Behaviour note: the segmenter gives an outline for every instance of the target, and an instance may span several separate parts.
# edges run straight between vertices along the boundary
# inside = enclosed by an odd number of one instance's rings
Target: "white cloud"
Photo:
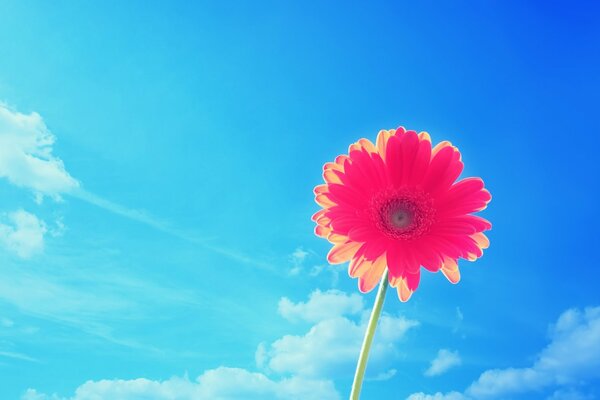
[[[397,371],[396,369],[390,369],[390,370],[382,372],[375,376],[371,378],[368,378],[365,380],[370,381],[385,381],[390,379],[396,375]]]
[[[69,193],[79,187],[79,183],[65,170],[62,160],[53,155],[53,146],[56,139],[47,128],[41,116],[37,113],[23,114],[12,110],[0,102],[0,178],[4,178],[11,184],[31,191],[35,196],[36,202],[40,203],[45,195],[59,201],[62,194]],[[8,224],[0,221],[0,244],[20,257],[28,258],[42,251],[44,247],[44,236],[48,230],[46,224],[34,215],[22,210],[8,214]],[[52,234],[56,231],[51,229]]]
[[[25,114],[10,110],[6,105],[0,103],[0,177],[6,178],[10,183],[20,187],[26,188],[41,196],[49,196],[59,200],[61,194],[69,192],[78,187],[78,183],[65,169],[62,161],[51,153],[55,138],[47,128],[41,116],[37,113]]]
[[[309,276],[314,277],[319,275],[330,266],[322,264],[312,266],[309,272]]]
[[[338,283],[340,271],[343,270],[338,266],[333,266],[325,264],[316,264],[311,266],[306,262],[309,257],[315,253],[311,250],[305,250],[301,247],[297,247],[288,257],[291,265],[287,272],[289,276],[298,276],[304,273],[313,278],[318,276],[325,272],[331,272],[331,283],[332,287],[336,287]]]
[[[420,393],[415,393],[410,395],[406,400],[468,400],[463,394],[456,392],[452,392],[445,394],[439,392],[434,394],[426,394],[422,392],[418,392]]]
[[[305,260],[310,253],[306,251],[301,247],[297,247],[293,253],[289,255],[289,259],[292,265],[291,269],[288,272],[289,275],[294,276],[298,275],[302,272],[303,268],[303,264]]]
[[[368,318],[369,310],[365,310],[361,298],[338,291],[314,291],[306,302],[295,304],[288,300],[289,304],[283,306],[282,315],[317,323],[303,336],[287,335],[272,343],[259,345],[256,354],[256,362],[259,368],[264,368],[264,372],[252,372],[245,369],[222,367],[206,371],[195,380],[176,377],[162,381],[145,379],[89,381],[78,387],[72,397],[61,397],[55,394],[49,395],[28,388],[21,400],[94,400],[107,399],[130,400],[136,399],[155,400],[188,400],[211,399],[218,400],[251,399],[322,400],[336,400],[341,398],[332,381],[335,376],[351,377],[353,372]],[[397,373],[388,366],[396,360],[399,352],[395,345],[419,322],[383,314],[381,318],[370,355],[368,380],[388,380]],[[316,311],[316,306],[332,308],[325,314]],[[352,320],[343,315],[352,315],[357,320]]]
[[[450,369],[461,364],[461,359],[457,351],[451,351],[447,349],[440,349],[437,354],[436,358],[431,361],[430,367],[426,370],[424,374],[429,377],[441,375]]]
[[[570,388],[565,390],[561,389],[554,392],[551,396],[546,399],[548,400],[592,400],[595,398],[590,395],[586,395],[574,389]]]
[[[7,249],[22,258],[28,258],[43,251],[44,245],[44,236],[47,231],[46,224],[34,215],[23,210],[18,210],[7,215],[8,224],[0,222],[0,244]]]
[[[457,318],[459,321],[463,321],[464,320],[464,316],[460,308],[460,307],[457,306],[456,309],[456,314]]]
[[[261,373],[257,373],[237,368],[220,367],[203,373],[194,382],[185,377],[176,377],[163,381],[156,381],[145,379],[88,381],[76,389],[74,396],[67,398],[40,393],[33,389],[27,389],[21,400],[98,400],[105,399],[128,400],[138,399],[151,400],[201,400],[205,399],[218,400],[233,400],[237,399],[256,400],[336,400],[341,399],[331,381],[306,379],[297,377],[278,380],[273,380]]]
[[[309,299],[305,304],[304,302],[294,303],[286,297],[281,298],[278,307],[279,314],[285,318],[291,321],[303,320],[309,322],[317,322],[343,315],[356,315],[363,311],[364,306],[362,297],[356,293],[350,295],[338,290],[330,290],[323,292],[316,290],[309,295]]]
[[[567,395],[564,393],[572,393],[572,386],[583,384],[588,381],[600,378],[600,307],[591,307],[583,310],[571,309],[564,312],[550,330],[550,336],[551,340],[548,346],[540,352],[534,363],[529,367],[519,368],[494,369],[483,372],[478,379],[466,389],[463,398],[468,399],[491,399],[506,398],[514,394],[545,390],[549,388],[558,387],[556,396]],[[430,399],[426,397],[409,397],[409,400]],[[419,393],[412,396],[423,395]]]
[[[281,374],[291,374],[308,377],[328,377],[349,376],[353,372],[366,328],[369,312],[365,310],[361,297],[356,294],[349,295],[341,291],[331,290],[323,293],[317,290],[310,295],[307,302],[294,303],[285,297],[279,302],[279,313],[291,321],[299,319],[316,323],[305,335],[287,335],[268,345],[262,344],[257,351],[256,357],[259,365]],[[408,330],[419,325],[416,321],[384,314],[380,319],[369,360],[369,372],[375,376],[387,370],[400,354],[396,345],[404,336]],[[354,315],[358,321],[348,318],[343,315]]]
[[[295,250],[291,255],[291,259],[294,264],[299,264],[303,263],[306,258],[309,254],[306,250],[305,252],[301,247],[299,247],[295,249]]]
[[[22,114],[0,102],[0,179],[4,178],[14,185],[32,191],[35,196],[36,202],[41,203],[45,195],[58,201],[62,199],[62,195],[68,194],[112,213],[143,224],[183,240],[200,245],[209,250],[240,262],[274,272],[280,271],[277,267],[267,262],[250,257],[234,250],[216,246],[209,243],[209,239],[200,237],[190,232],[173,227],[165,221],[150,215],[144,211],[123,206],[84,190],[81,184],[67,172],[61,159],[52,154],[56,137],[50,132],[39,113]],[[57,229],[51,229],[49,233],[59,236],[64,232],[65,225],[60,220],[57,224]],[[294,257],[301,259],[305,257],[301,248],[294,252]]]

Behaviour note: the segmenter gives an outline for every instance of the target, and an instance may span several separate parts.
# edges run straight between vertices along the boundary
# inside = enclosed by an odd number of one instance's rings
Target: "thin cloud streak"
[[[39,363],[41,362],[37,359],[33,358],[24,354],[12,352],[0,351],[0,357],[4,357],[9,358],[26,361],[31,362]]]
[[[143,224],[174,237],[201,246],[206,249],[229,258],[236,261],[254,266],[270,272],[280,274],[279,269],[269,263],[258,260],[244,254],[208,243],[212,238],[203,238],[194,236],[188,232],[172,227],[165,221],[149,215],[143,211],[126,207],[103,198],[80,188],[69,193],[69,194],[78,199],[120,216]]]

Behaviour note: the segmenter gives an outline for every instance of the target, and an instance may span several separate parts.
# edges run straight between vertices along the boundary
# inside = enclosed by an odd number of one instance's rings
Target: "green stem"
[[[386,292],[388,285],[388,271],[387,267],[380,282],[378,291],[367,328],[361,350],[359,357],[353,384],[350,396],[350,400],[358,400],[360,393],[365,372],[369,353],[376,328],[381,312],[385,297]]]

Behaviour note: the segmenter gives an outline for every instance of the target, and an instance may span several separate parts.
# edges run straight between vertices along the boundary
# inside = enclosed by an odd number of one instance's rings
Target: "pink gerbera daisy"
[[[316,234],[329,240],[333,245],[327,257],[331,264],[349,262],[349,275],[357,279],[360,292],[368,292],[375,287],[387,268],[389,272],[388,279],[391,286],[396,288],[401,301],[407,301],[419,285],[421,266],[433,273],[441,270],[450,282],[457,283],[460,278],[457,259],[462,258],[472,261],[483,255],[482,251],[490,245],[483,232],[491,228],[489,221],[471,214],[485,209],[491,197],[480,178],[467,178],[456,182],[463,169],[460,152],[446,140],[432,148],[430,137],[426,132],[407,131],[401,127],[395,130],[380,130],[376,144],[366,139],[361,139],[349,147],[348,155],[342,155],[324,165],[323,177],[326,183],[318,186],[314,189],[316,202],[324,208],[313,215],[313,220],[317,223]]]

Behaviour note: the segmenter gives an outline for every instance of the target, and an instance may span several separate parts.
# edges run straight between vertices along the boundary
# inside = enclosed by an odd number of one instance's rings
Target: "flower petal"
[[[340,205],[346,205],[350,207],[357,208],[361,208],[365,207],[367,201],[364,195],[348,186],[345,185],[332,183],[333,184],[329,184],[329,194],[328,196],[331,200]]]
[[[402,179],[403,154],[401,144],[401,140],[399,136],[395,135],[390,137],[387,143],[385,159],[389,182],[396,187],[400,187]]]
[[[349,242],[335,244],[329,252],[327,256],[327,259],[330,264],[340,264],[349,261],[354,255],[358,249],[361,245],[361,243],[351,241],[347,241]]]
[[[318,220],[320,216],[324,215],[327,210],[326,209],[322,209],[316,212],[316,213],[312,215],[311,220],[316,222]]]
[[[435,251],[435,247],[430,244],[426,237],[422,239],[413,242],[413,251],[418,264],[422,266],[426,269],[431,272],[437,272],[441,267],[443,262],[443,258]]]
[[[381,255],[385,256],[386,244],[386,239],[379,239],[377,240],[373,240],[365,243],[364,250],[364,255],[366,259],[370,260],[374,260],[378,259]]]
[[[410,273],[405,276],[407,277],[405,277],[408,289],[413,292],[417,290],[420,280],[420,272],[418,269],[417,273],[413,274]]]
[[[406,302],[409,300],[413,293],[408,287],[408,285],[405,279],[401,279],[396,288],[397,290],[398,296],[401,302]]]
[[[485,249],[489,248],[490,243],[489,240],[486,235],[480,232],[471,236],[473,239],[481,249]]]
[[[353,257],[350,261],[348,271],[349,276],[355,278],[363,275],[367,268],[369,268],[371,264],[371,261],[367,261],[364,255],[364,249],[367,247],[364,243],[357,251]]]
[[[385,176],[379,169],[384,167],[383,163],[378,161],[381,157],[377,154],[370,154],[364,150],[359,151],[353,151],[349,154],[353,162],[351,166],[355,167],[351,170],[358,176],[362,178],[366,191],[371,192],[383,186],[382,175]]]
[[[381,234],[375,229],[367,224],[362,224],[364,225],[359,225],[349,230],[348,236],[351,240],[359,242],[366,242],[370,240],[376,240]]]
[[[377,149],[373,143],[369,140],[365,138],[361,138],[358,142],[362,147],[365,150],[369,153],[377,153]]]
[[[323,176],[324,180],[328,183],[333,183],[338,184],[342,183],[342,180],[340,176],[341,175],[340,171],[333,169],[325,169],[323,172]]]
[[[437,145],[432,151],[432,159],[422,184],[424,190],[434,196],[440,193],[445,193],[459,176],[463,168],[463,164],[460,158],[460,154],[452,145]]]
[[[323,165],[323,171],[331,170],[334,171],[338,171],[343,173],[343,164],[342,164],[335,162],[328,162]]]
[[[338,233],[346,235],[348,234],[350,230],[359,225],[365,224],[361,219],[357,217],[343,216],[333,217],[332,218],[330,226]]]
[[[430,139],[426,138],[427,139],[420,139],[417,148],[411,171],[406,181],[406,185],[411,186],[415,186],[422,182],[426,174],[430,164],[431,160],[431,151],[432,151]],[[426,134],[428,138],[427,132],[422,132],[419,136],[420,138],[422,134]]]
[[[327,240],[331,243],[335,244],[347,242],[349,238],[347,236],[334,232],[330,232],[327,236]]]
[[[378,134],[376,144],[379,153],[384,160],[385,158],[387,143],[389,139],[395,132],[395,130],[381,130]]]
[[[331,207],[336,205],[336,203],[329,198],[328,194],[322,193],[324,194],[319,194],[315,196],[315,199],[316,203],[322,207],[327,208]]]
[[[366,269],[363,275],[360,276],[358,286],[359,290],[363,293],[367,293],[373,289],[381,279],[386,267],[386,263],[384,254],[371,263],[370,268]]]
[[[438,197],[436,204],[440,215],[456,215],[467,214],[484,210],[491,199],[491,194],[483,186],[483,181],[479,178],[466,178],[456,183],[445,193]]]
[[[329,192],[328,191],[328,185],[326,184],[322,184],[314,187],[313,192],[316,196],[317,195]]]
[[[340,171],[343,172],[344,172],[344,167],[346,160],[349,160],[349,157],[346,155],[340,155],[335,158],[334,162],[340,167]]]
[[[418,136],[420,141],[427,141],[431,143],[431,138],[428,132],[423,131],[421,132],[420,132]]]
[[[389,246],[386,251],[386,259],[389,272],[391,277],[400,277],[404,275],[404,266],[401,259],[401,250],[399,245],[395,245],[393,246]]]
[[[443,266],[441,270],[444,275],[451,283],[455,284],[460,281],[460,272],[456,260],[446,259]]]
[[[331,228],[320,225],[317,225],[314,231],[316,235],[322,237],[327,238],[331,231]]]
[[[411,130],[405,132],[403,136],[402,135],[401,148],[403,153],[401,170],[402,176],[400,183],[402,185],[406,185],[410,179],[413,172],[413,167],[416,156],[417,155],[420,143],[416,132]]]

